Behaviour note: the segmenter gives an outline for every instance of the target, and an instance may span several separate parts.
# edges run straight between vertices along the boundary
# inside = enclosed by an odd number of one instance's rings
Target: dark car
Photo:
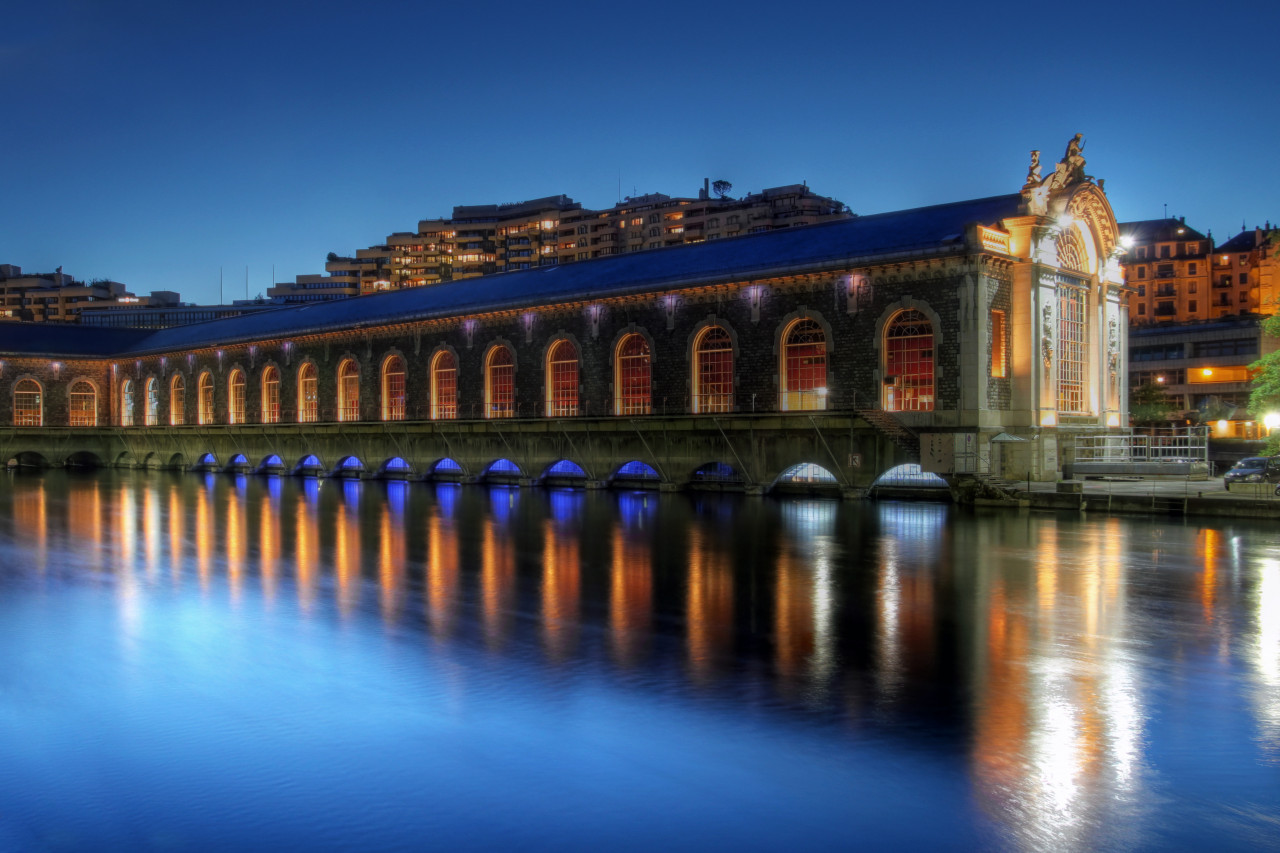
[[[1257,483],[1261,482],[1280,483],[1280,457],[1248,457],[1238,461],[1224,476],[1224,488],[1228,490],[1233,483]]]

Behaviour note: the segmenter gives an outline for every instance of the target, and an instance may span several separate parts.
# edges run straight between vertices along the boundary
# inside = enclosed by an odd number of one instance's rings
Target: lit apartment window
[[[825,334],[821,326],[813,319],[801,319],[793,322],[784,333],[781,372],[781,410],[786,411],[821,410],[826,408],[827,376]]]

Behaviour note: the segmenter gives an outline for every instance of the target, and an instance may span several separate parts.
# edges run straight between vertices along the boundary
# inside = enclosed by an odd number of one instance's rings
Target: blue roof
[[[129,350],[153,334],[154,330],[83,326],[57,323],[13,322],[0,322],[0,353],[62,357],[101,357]]]
[[[85,337],[84,347],[99,346],[98,354],[130,355],[181,350],[355,328],[578,301],[775,274],[811,272],[868,262],[880,258],[937,250],[963,251],[966,227],[974,223],[991,225],[1019,213],[1020,194],[1013,194],[881,214],[650,251],[631,253],[564,265],[516,271],[350,299],[320,302],[147,332],[137,331],[138,339]],[[0,351],[52,352],[12,347],[0,328]],[[78,333],[121,330],[79,328]]]

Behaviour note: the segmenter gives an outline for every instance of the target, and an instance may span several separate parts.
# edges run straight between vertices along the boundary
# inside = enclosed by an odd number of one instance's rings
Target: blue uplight
[[[463,468],[458,462],[451,458],[445,457],[436,462],[432,469],[433,473],[448,472],[462,472]]]
[[[386,462],[385,466],[385,470],[389,471],[406,472],[411,470],[411,466],[407,461],[400,457],[393,457]]]
[[[659,479],[659,474],[653,467],[639,460],[634,460],[623,464],[618,470],[616,477],[634,479]]]
[[[547,471],[547,476],[572,477],[585,478],[586,474],[583,468],[569,459],[563,459],[553,464]]]
[[[522,469],[509,459],[501,458],[492,463],[487,469],[487,473],[494,474],[520,474]]]

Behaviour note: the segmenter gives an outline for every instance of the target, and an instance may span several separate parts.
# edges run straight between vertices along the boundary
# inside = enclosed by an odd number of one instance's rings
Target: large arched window
[[[170,389],[170,424],[176,426],[183,425],[185,420],[185,380],[181,374],[175,374],[171,380]]]
[[[651,413],[651,354],[648,342],[641,334],[633,333],[625,336],[619,343],[615,360],[615,415],[646,415]]]
[[[820,410],[826,409],[827,391],[827,367],[825,334],[823,328],[813,319],[799,319],[790,324],[783,336],[780,371],[780,408],[784,411]]]
[[[546,367],[546,414],[550,417],[569,417],[578,415],[578,360],[576,347],[569,340],[561,340],[553,344],[548,353]]]
[[[280,419],[280,372],[274,365],[268,365],[263,371],[261,378],[261,423],[278,423]]]
[[[158,425],[159,400],[159,387],[158,380],[154,377],[149,377],[145,385],[145,401],[144,422],[146,426],[154,426]]]
[[[485,361],[485,382],[486,418],[504,418],[513,417],[515,413],[514,376],[514,360],[511,350],[501,345],[495,345],[490,350]]]
[[[884,357],[883,408],[887,411],[932,411],[934,407],[934,337],[931,323],[920,311],[908,309],[897,313],[887,324],[884,335]]]
[[[125,379],[121,384],[120,401],[120,425],[127,427],[134,425],[134,385],[133,381],[129,379]]]
[[[22,379],[15,384],[13,392],[13,414],[15,426],[43,426],[42,386],[33,379]]]
[[[307,362],[300,367],[298,375],[297,403],[298,423],[309,423],[316,422],[318,418],[318,372],[316,367],[313,363]]]
[[[214,381],[211,373],[206,371],[200,374],[198,382],[198,395],[197,408],[198,424],[203,425],[215,424],[214,395]]]
[[[731,412],[733,408],[733,354],[732,341],[726,329],[719,326],[710,326],[699,334],[694,346],[693,407],[694,413],[712,413]]]
[[[232,370],[229,378],[228,413],[228,424],[245,424],[246,402],[246,383],[244,371],[237,369]]]
[[[78,380],[71,385],[69,392],[69,425],[73,427],[95,427],[97,423],[97,393],[95,387],[89,382],[85,380]]]
[[[436,419],[457,419],[457,368],[455,355],[447,350],[442,350],[435,355],[431,364],[431,418]]]
[[[360,404],[359,369],[354,359],[349,358],[342,361],[338,370],[338,420],[346,422],[360,420]]]
[[[385,359],[383,363],[381,384],[382,396],[382,420],[387,421],[405,420],[406,415],[406,368],[404,359],[397,355],[391,355]]]
[[[1087,307],[1088,293],[1085,288],[1061,285],[1058,292],[1059,330],[1057,369],[1058,377],[1058,409],[1061,413],[1087,414],[1089,405],[1087,375]]]

